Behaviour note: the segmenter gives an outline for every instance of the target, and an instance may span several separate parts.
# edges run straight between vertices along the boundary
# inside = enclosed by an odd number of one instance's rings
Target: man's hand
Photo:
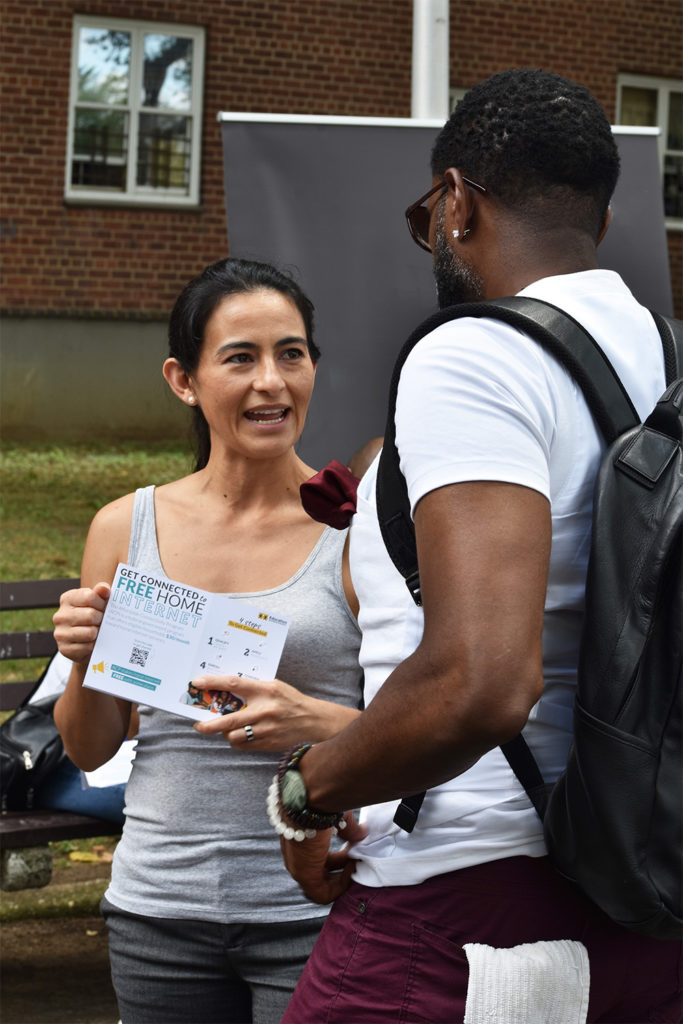
[[[334,829],[320,830],[314,838],[307,838],[301,842],[280,838],[283,858],[288,871],[297,882],[308,899],[315,903],[324,904],[331,903],[344,893],[349,886],[356,863],[348,857],[348,845],[340,851],[333,852],[329,849]],[[367,829],[358,823],[351,812],[346,812],[345,819],[347,826],[339,835],[349,844],[360,841],[366,835]]]

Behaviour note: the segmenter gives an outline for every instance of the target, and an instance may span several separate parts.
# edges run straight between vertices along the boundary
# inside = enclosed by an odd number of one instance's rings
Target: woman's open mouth
[[[277,424],[283,421],[289,412],[288,408],[280,407],[266,408],[245,411],[244,416],[251,421],[266,425],[270,425]]]

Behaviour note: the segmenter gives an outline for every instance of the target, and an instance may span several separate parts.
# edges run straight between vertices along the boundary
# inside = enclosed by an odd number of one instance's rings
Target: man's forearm
[[[322,810],[342,810],[395,799],[436,786],[465,772],[487,751],[517,734],[526,719],[500,714],[491,715],[485,705],[466,697],[454,671],[449,677],[416,680],[420,658],[413,656],[397,668],[362,715],[334,738],[315,745],[301,761],[301,772],[307,787],[310,806]]]
[[[336,737],[311,749],[301,761],[310,806],[323,810],[341,810],[392,800],[431,788],[465,772],[487,751],[519,734],[542,691],[542,625],[550,543],[549,503],[542,495],[525,487],[476,481],[431,491],[417,506],[415,518],[424,614],[423,638],[413,654],[395,668],[359,718]]]

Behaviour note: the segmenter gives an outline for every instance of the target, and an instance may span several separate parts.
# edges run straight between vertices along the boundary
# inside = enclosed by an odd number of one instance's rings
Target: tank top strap
[[[342,556],[348,530],[338,530],[328,526],[325,530],[297,576],[305,573],[309,579],[313,576],[329,577],[330,574],[334,574],[341,564]]]
[[[151,571],[163,573],[157,542],[154,503],[155,485],[137,489],[135,493],[128,557],[128,563],[135,566],[143,566]]]
[[[355,633],[358,629],[357,620],[348,604],[344,588],[342,565],[343,553],[348,534],[348,529],[338,530],[328,526],[321,536],[316,546],[304,565],[291,582],[298,589],[312,593],[328,592],[334,595],[334,599],[343,610]]]

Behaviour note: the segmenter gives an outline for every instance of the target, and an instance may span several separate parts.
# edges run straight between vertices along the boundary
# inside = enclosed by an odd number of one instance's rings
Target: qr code
[[[129,663],[144,668],[149,654],[149,650],[134,646],[130,654]]]

